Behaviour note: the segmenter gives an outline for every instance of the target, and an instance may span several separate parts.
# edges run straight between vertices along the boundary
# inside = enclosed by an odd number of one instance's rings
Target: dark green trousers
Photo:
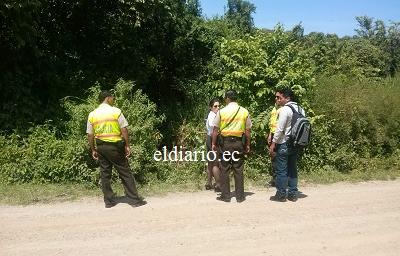
[[[103,142],[99,140],[96,140],[97,147],[97,151],[99,156],[99,160],[101,176],[101,181],[102,189],[104,196],[105,205],[115,203],[114,193],[111,186],[112,168],[114,166],[118,173],[119,177],[121,180],[124,188],[128,203],[134,204],[140,201],[137,190],[135,180],[133,176],[129,165],[128,160],[125,156],[124,144],[122,141],[117,143]]]
[[[235,189],[236,199],[245,199],[244,190],[244,179],[243,175],[244,163],[244,146],[241,138],[231,137],[223,137],[220,147],[222,152],[220,152],[221,166],[221,175],[220,179],[221,185],[221,195],[223,198],[230,199],[230,184],[229,173],[232,168],[233,171],[234,178],[235,184]],[[235,155],[235,158],[240,158],[236,161],[232,159],[229,160],[223,159],[223,152],[230,152],[230,156],[235,151],[239,152],[239,155]]]

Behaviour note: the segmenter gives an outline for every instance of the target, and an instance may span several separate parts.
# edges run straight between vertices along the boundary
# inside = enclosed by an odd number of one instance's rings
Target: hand
[[[269,148],[269,153],[271,157],[275,157],[276,154],[275,149],[275,143],[272,143]]]
[[[245,148],[245,154],[248,154],[250,151],[250,145],[246,145]]]
[[[267,142],[268,146],[270,146],[272,142],[272,137],[270,132],[267,137]]]
[[[216,152],[218,148],[217,149],[217,145],[213,144],[212,145],[212,151]]]
[[[96,150],[92,150],[92,158],[97,161],[98,159],[98,154]]]
[[[128,158],[131,154],[131,150],[129,145],[126,145],[125,148],[125,157]]]

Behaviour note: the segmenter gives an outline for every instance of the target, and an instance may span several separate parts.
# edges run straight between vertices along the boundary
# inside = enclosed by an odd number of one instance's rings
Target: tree
[[[359,24],[360,28],[356,29],[358,36],[367,39],[375,46],[379,47],[388,57],[386,61],[388,66],[385,74],[389,74],[392,76],[394,76],[399,67],[400,59],[400,34],[399,23],[391,22],[391,24],[388,28],[383,21],[379,20],[374,21],[374,19],[370,17],[365,16],[355,17]]]
[[[360,28],[355,30],[360,37],[366,38],[370,38],[374,35],[373,18],[366,16],[357,16],[356,19]]]
[[[187,1],[165,0],[123,0],[101,1],[70,0],[60,1],[55,0],[15,1],[7,0],[0,4],[0,20],[2,28],[0,32],[0,54],[3,58],[0,67],[0,86],[4,88],[0,100],[0,129],[11,130],[17,127],[24,127],[29,123],[39,123],[48,118],[59,120],[53,116],[61,115],[58,100],[68,95],[81,95],[97,80],[103,88],[110,88],[119,77],[135,81],[151,99],[161,105],[170,104],[170,97],[176,96],[178,101],[186,101],[186,90],[182,85],[183,81],[194,79],[198,76],[205,59],[209,58],[208,48],[200,39],[199,20],[200,8],[199,1]]]
[[[291,38],[291,34],[284,31],[282,27],[277,26],[272,33],[268,32],[258,31],[252,36],[241,39],[226,39],[220,44],[209,68],[210,73],[207,85],[212,89],[212,93],[222,96],[227,89],[235,89],[239,94],[240,101],[242,105],[249,109],[252,114],[255,129],[258,134],[263,134],[267,126],[267,116],[274,103],[274,93],[276,88],[283,86],[291,87],[296,93],[304,107],[308,109],[307,96],[313,86],[313,74],[309,59],[307,59],[301,48],[299,43]]]
[[[226,13],[226,18],[236,26],[246,33],[250,33],[253,30],[254,26],[252,15],[255,12],[256,8],[253,4],[247,1],[243,0],[228,0],[228,9]]]
[[[188,13],[192,15],[197,17],[201,17],[202,13],[201,5],[200,4],[199,0],[186,0],[186,7],[188,11]]]

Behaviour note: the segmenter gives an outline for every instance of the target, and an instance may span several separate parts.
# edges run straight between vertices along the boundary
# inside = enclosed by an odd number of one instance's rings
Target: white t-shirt
[[[291,124],[293,113],[292,109],[286,105],[291,105],[297,110],[304,116],[305,116],[305,112],[302,108],[298,106],[296,102],[288,102],[287,104],[280,109],[277,127],[275,133],[274,132],[273,142],[277,143],[278,144],[282,144],[286,142],[288,140],[291,129]]]
[[[206,122],[207,134],[207,135],[211,136],[213,131],[214,124],[213,123],[215,116],[216,118],[216,113],[215,113],[212,111],[209,112]]]

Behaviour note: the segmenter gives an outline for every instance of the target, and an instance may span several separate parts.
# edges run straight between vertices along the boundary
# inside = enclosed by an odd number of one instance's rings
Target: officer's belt
[[[232,136],[221,136],[224,142],[225,141],[241,141],[242,139],[242,137]]]
[[[104,141],[96,138],[96,144],[99,145],[107,145],[105,144],[113,145],[117,145],[117,144],[122,142],[124,140],[121,140],[113,142]]]

